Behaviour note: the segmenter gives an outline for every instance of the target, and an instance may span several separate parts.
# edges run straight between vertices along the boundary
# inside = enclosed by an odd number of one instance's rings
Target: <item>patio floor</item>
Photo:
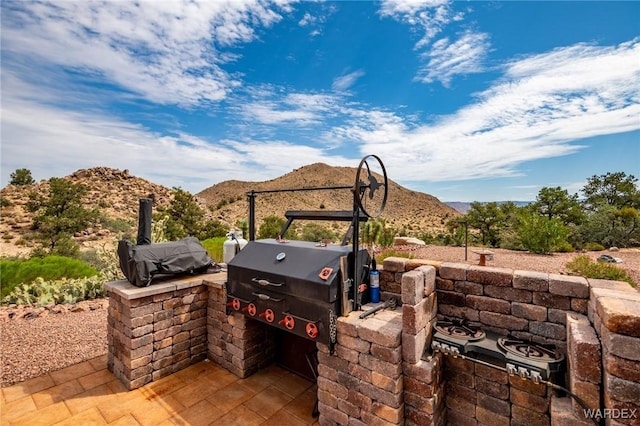
[[[106,355],[1,389],[0,425],[71,425],[75,426],[94,425],[212,425],[229,426],[276,425],[280,426],[317,425],[317,421],[311,415],[316,396],[315,384],[281,368],[273,365],[245,379],[240,379],[212,362],[205,360],[162,379],[135,390],[128,391],[106,367]]]

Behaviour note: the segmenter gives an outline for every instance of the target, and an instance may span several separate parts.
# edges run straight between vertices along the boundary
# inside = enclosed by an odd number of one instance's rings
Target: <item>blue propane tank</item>
[[[370,284],[370,300],[372,303],[376,303],[380,302],[380,298],[379,275],[379,271],[372,269],[369,274]]]

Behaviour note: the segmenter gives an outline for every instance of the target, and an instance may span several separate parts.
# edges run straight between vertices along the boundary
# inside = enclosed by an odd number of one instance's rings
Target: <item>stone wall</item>
[[[374,316],[363,319],[359,318],[360,312],[353,312],[347,316],[339,318],[337,322],[337,341],[333,355],[327,346],[318,342],[318,391],[319,425],[351,425],[355,426],[376,425],[396,425],[404,423],[403,376],[401,343],[402,335],[402,315],[397,311],[381,311]]]
[[[566,382],[559,383],[569,388],[588,409],[608,409],[599,413],[611,425],[640,424],[640,298],[640,294],[625,283],[562,275],[423,260],[389,258],[384,261],[381,276],[381,291],[406,296],[406,284],[416,270],[424,270],[426,264],[436,268],[435,287],[438,315],[466,319],[480,324],[483,329],[502,335],[510,335],[538,343],[555,345],[567,358]],[[594,424],[586,415],[584,407],[574,399],[557,397],[547,386],[511,377],[504,372],[460,359],[444,356],[442,373],[445,384],[446,415],[450,424],[538,424],[579,425]],[[427,394],[433,390],[424,389]]]
[[[212,287],[209,291],[207,322],[208,350],[207,348],[208,357],[240,378],[245,378],[273,362],[275,353],[275,342],[273,329],[267,325],[258,321],[254,321],[237,312],[228,313],[226,296],[224,287]]]
[[[154,285],[153,287],[137,288],[125,281],[113,282],[105,285],[109,291],[108,326],[107,330],[108,348],[108,368],[129,390],[134,389],[178,371],[192,364],[205,359],[207,355],[207,307],[208,291],[206,286],[199,282],[186,282]]]

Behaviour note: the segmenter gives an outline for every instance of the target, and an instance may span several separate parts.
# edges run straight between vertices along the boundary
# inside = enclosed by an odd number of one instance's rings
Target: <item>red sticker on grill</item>
[[[333,271],[333,268],[327,267],[326,267],[322,269],[319,275],[319,276],[321,279],[326,281],[329,278]]]

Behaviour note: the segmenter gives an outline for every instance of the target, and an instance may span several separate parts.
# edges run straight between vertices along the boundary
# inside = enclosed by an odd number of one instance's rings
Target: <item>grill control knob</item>
[[[306,326],[306,332],[309,337],[313,339],[314,339],[317,337],[318,333],[318,329],[315,323],[308,323]]]
[[[275,317],[275,316],[274,312],[270,309],[266,309],[265,311],[259,314],[260,319],[261,318],[264,318],[266,321],[270,323],[274,321]]]
[[[293,317],[289,315],[286,315],[283,319],[279,321],[278,325],[283,325],[289,330],[293,330],[295,326],[295,321]]]
[[[233,299],[232,301],[227,303],[226,306],[231,307],[235,310],[238,311],[239,309],[240,311],[241,303],[239,299]]]
[[[257,309],[255,305],[256,304],[251,303],[244,308],[243,309],[244,312],[248,312],[249,315],[254,316],[256,315]]]

